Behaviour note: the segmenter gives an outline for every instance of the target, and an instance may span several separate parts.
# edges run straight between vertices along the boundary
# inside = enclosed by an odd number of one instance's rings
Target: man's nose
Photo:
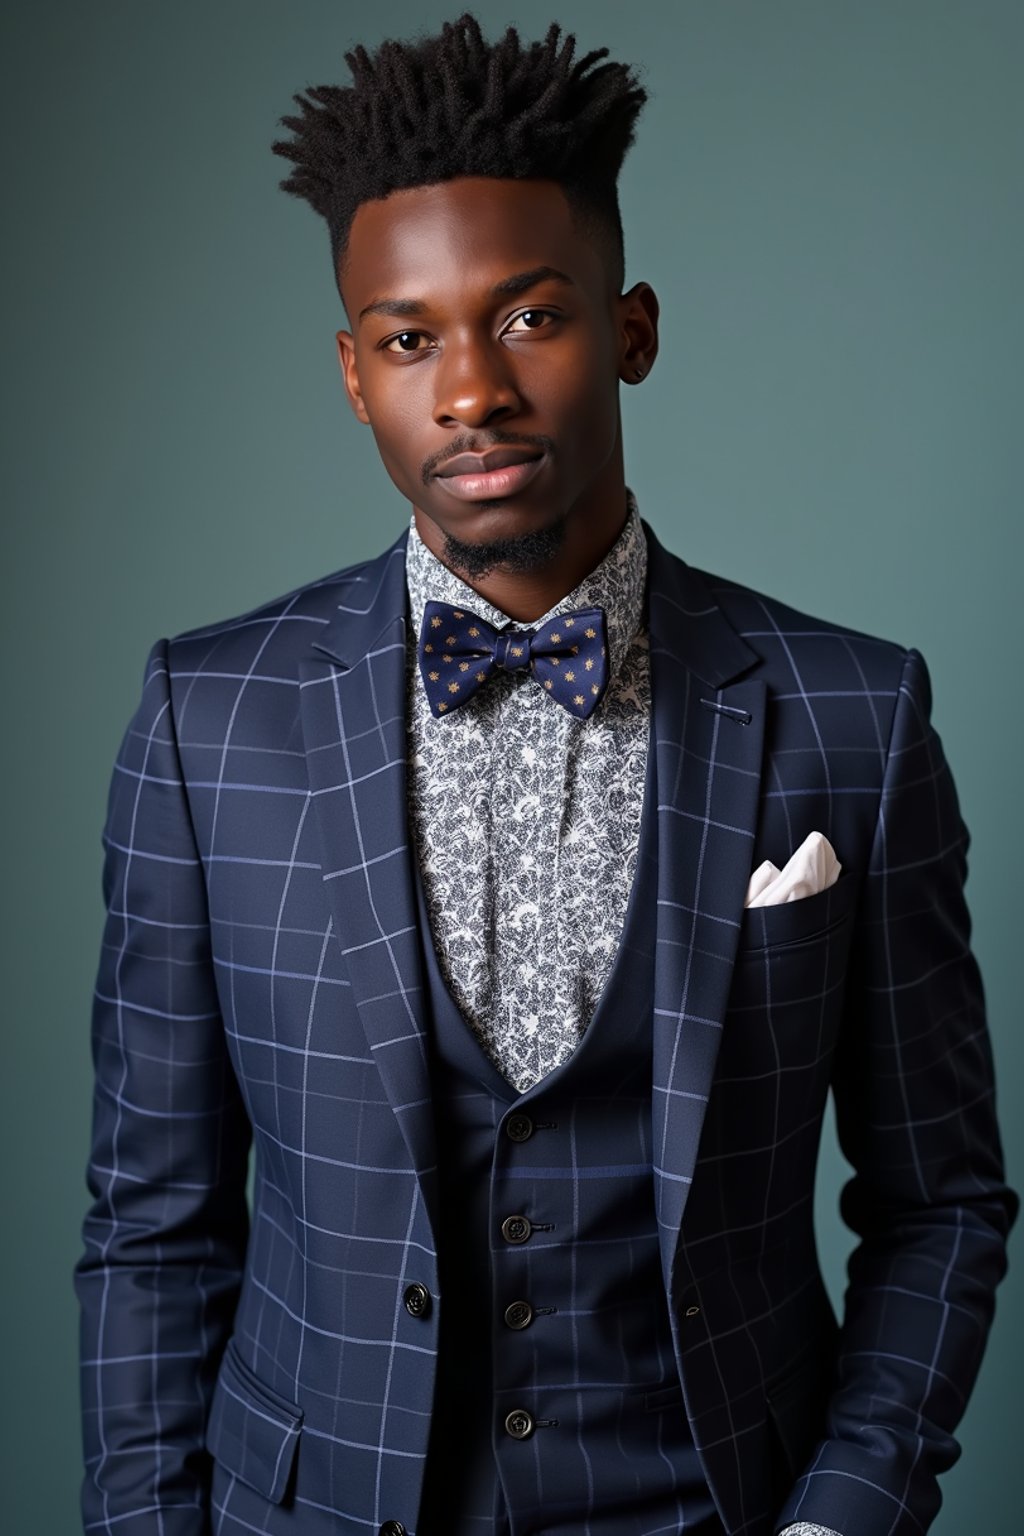
[[[522,409],[522,401],[512,370],[511,360],[500,343],[471,338],[462,343],[447,345],[437,367],[434,418],[439,425],[458,425],[477,428],[515,415]]]

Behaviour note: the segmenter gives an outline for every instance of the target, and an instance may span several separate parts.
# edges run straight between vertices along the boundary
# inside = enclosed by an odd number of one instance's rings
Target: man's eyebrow
[[[368,315],[375,314],[402,318],[419,316],[425,312],[426,306],[417,300],[407,299],[382,299],[373,302],[361,309],[358,316],[360,321]]]
[[[575,286],[571,277],[555,268],[545,265],[504,278],[492,288],[493,295],[517,295],[527,291],[543,281],[554,281],[570,286]]]
[[[490,293],[494,296],[515,296],[526,292],[544,281],[551,281],[575,287],[572,277],[546,264],[522,272],[510,275],[493,286]],[[416,299],[386,298],[372,302],[360,310],[358,317],[360,321],[367,316],[373,314],[399,318],[415,318],[427,312],[427,306]]]

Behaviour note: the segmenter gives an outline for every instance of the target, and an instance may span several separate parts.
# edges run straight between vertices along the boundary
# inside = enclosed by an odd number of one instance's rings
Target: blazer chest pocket
[[[264,1384],[243,1361],[233,1339],[228,1342],[215,1389],[206,1435],[206,1448],[218,1464],[274,1504],[283,1502],[296,1452],[303,1415],[302,1410]]]
[[[763,961],[765,951],[809,945],[839,930],[847,922],[853,907],[857,881],[851,872],[843,871],[833,886],[811,896],[775,905],[745,909],[742,916],[736,962],[747,959]]]
[[[744,913],[727,1006],[727,1021],[716,1070],[716,1080],[774,1081],[780,1069],[790,1073],[789,1086],[794,1093],[803,1094],[807,1080],[793,1068],[817,1068],[831,1048],[840,1022],[859,881],[853,873],[842,873],[833,887],[812,896],[771,907],[747,909]],[[806,1113],[799,1099],[788,1105],[789,1114]],[[732,1104],[731,1113],[742,1120],[749,1111]]]

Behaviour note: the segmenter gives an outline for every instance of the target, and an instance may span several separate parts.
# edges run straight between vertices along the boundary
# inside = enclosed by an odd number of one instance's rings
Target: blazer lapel
[[[319,823],[325,889],[370,1048],[430,1206],[436,1170],[420,941],[406,803],[406,608],[405,553],[406,533],[388,551],[362,568],[344,592],[336,612],[300,663],[302,725],[310,783]]]
[[[649,547],[649,612],[658,805],[658,909],[656,937],[652,1127],[656,1201],[665,1282],[668,1289],[720,1042],[758,819],[766,689],[762,680],[746,677],[759,658],[729,624],[701,576],[662,548],[645,524]]]

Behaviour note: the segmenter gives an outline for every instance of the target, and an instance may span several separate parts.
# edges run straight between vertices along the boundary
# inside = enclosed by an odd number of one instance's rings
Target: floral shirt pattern
[[[464,608],[499,628],[515,622],[487,602],[428,550],[411,524],[405,567],[412,619],[408,647],[408,792],[410,825],[438,960],[453,997],[494,1064],[522,1092],[569,1058],[589,1023],[617,948],[636,866],[649,740],[651,697],[648,636],[643,621],[648,549],[634,498],[628,492],[628,517],[620,537],[594,571],[540,620],[538,626],[571,609],[601,605],[606,611],[610,673],[608,690],[590,719],[577,719],[546,695],[528,673],[497,672],[464,706],[438,719],[431,715],[415,659],[425,603],[433,599]]]

